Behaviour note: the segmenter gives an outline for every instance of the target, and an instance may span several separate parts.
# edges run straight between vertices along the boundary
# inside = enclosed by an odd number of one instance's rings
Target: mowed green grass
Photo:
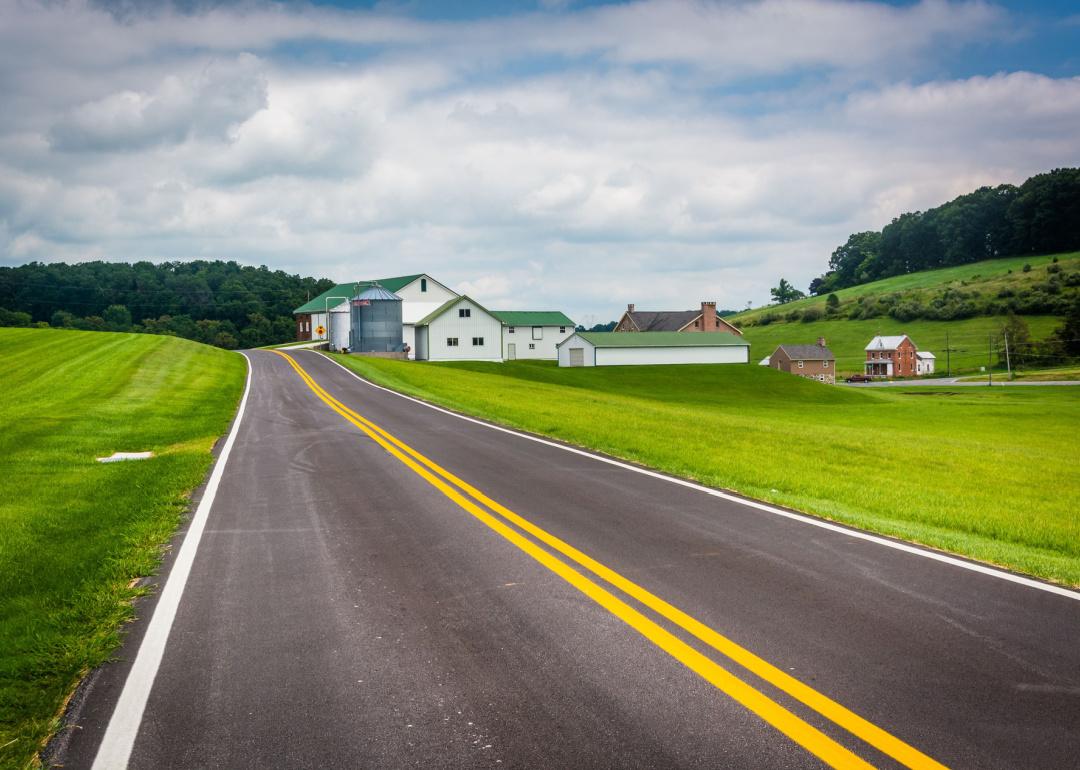
[[[876,296],[897,293],[911,294],[925,297],[949,288],[978,293],[985,296],[995,296],[1002,288],[1010,288],[1019,293],[1030,289],[1032,285],[1046,281],[1048,276],[1047,268],[1056,258],[1061,269],[1066,272],[1080,270],[1080,252],[1060,254],[1004,258],[896,276],[835,291],[842,304],[862,296]],[[737,325],[748,320],[755,320],[766,314],[782,315],[791,311],[813,308],[825,310],[827,295],[809,297],[779,306],[775,305],[752,309],[737,314],[728,319]],[[1032,265],[1031,272],[1023,272],[1024,264]]]
[[[141,592],[130,583],[158,567],[162,546],[176,530],[187,507],[188,494],[205,478],[215,440],[226,431],[243,389],[246,365],[239,354],[171,337],[36,329],[0,329],[0,426],[0,455],[4,469],[0,477],[0,767],[21,767],[30,761],[55,726],[55,718],[77,681],[92,668],[106,661],[120,643],[120,625],[132,615],[130,601]],[[120,451],[152,450],[158,456],[145,461],[99,464],[94,458]]]
[[[900,537],[1070,585],[1080,585],[1080,465],[1076,461],[1080,431],[1080,387],[859,389],[823,385],[755,365],[561,368],[546,362],[431,364],[334,355],[335,359],[375,382],[468,413],[586,447],[675,474],[885,534]]]
[[[744,338],[751,343],[751,359],[754,364],[772,353],[779,344],[814,344],[819,337],[824,337],[836,360],[837,371],[843,373],[862,372],[865,359],[865,347],[875,335],[908,335],[920,349],[936,355],[936,376],[945,376],[947,370],[946,339],[950,349],[952,373],[978,371],[980,366],[989,366],[988,353],[991,335],[999,337],[1006,319],[1000,315],[953,321],[922,321],[899,322],[889,318],[858,320],[825,320],[807,323],[797,322],[748,327],[744,331]],[[1061,323],[1061,319],[1050,316],[1025,316],[1032,339],[1047,338]],[[999,365],[996,347],[992,359],[993,366]]]

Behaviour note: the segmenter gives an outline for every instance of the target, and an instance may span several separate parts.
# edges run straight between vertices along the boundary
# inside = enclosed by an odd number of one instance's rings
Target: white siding
[[[425,354],[427,360],[485,360],[502,361],[501,322],[467,299],[463,299],[426,326],[428,336]],[[459,318],[459,309],[470,309],[470,318]],[[474,337],[483,338],[483,345],[475,346],[471,343]],[[458,338],[458,346],[448,346],[447,338]]]
[[[412,302],[433,303],[437,306],[459,295],[428,276],[424,275],[395,293],[407,303]],[[422,291],[422,280],[426,280],[426,291]]]
[[[596,352],[596,365],[698,364],[703,363],[748,363],[748,347],[736,346],[698,346],[694,347],[651,347],[599,348]]]
[[[574,333],[574,328],[571,324],[564,327],[556,326],[541,326],[542,339],[534,339],[533,326],[507,326],[503,328],[503,359],[509,359],[509,345],[515,343],[516,359],[535,359],[554,360],[558,358],[557,345]],[[560,327],[566,330],[560,334]],[[509,332],[512,327],[514,332]],[[534,346],[531,350],[530,345]]]
[[[584,351],[584,366],[594,366],[594,352],[595,350],[591,344],[575,334],[571,334],[563,344],[558,349],[558,364],[561,368],[570,366],[570,350],[573,348],[582,348]]]
[[[408,359],[415,359],[417,355],[416,346],[416,328],[414,324],[405,323],[403,326],[403,341],[405,345],[409,347]]]

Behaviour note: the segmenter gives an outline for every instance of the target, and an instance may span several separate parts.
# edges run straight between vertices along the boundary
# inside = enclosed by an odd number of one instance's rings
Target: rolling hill
[[[780,343],[807,344],[823,336],[836,355],[838,372],[861,372],[864,347],[875,334],[908,334],[920,348],[937,354],[939,373],[951,366],[952,373],[975,370],[991,361],[997,366],[997,353],[990,354],[991,336],[999,335],[1009,310],[1021,315],[1035,340],[1046,339],[1060,324],[1066,308],[1080,300],[1080,253],[1065,254],[1001,259],[902,275],[837,291],[832,309],[828,295],[809,297],[782,305],[773,305],[745,311],[728,319],[742,328],[751,345],[755,361],[769,355]]]

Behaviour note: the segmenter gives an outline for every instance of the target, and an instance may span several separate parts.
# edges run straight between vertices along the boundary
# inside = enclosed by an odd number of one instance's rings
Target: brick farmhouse
[[[807,378],[831,384],[835,384],[835,356],[826,345],[824,338],[819,338],[815,345],[781,345],[769,356],[769,366],[773,368]]]
[[[917,347],[907,335],[891,336],[879,336],[874,337],[866,347],[865,374],[875,377],[910,377],[919,374],[917,363]]]
[[[637,311],[634,304],[628,304],[627,309],[613,331],[618,332],[726,332],[742,337],[742,331],[718,315],[715,302],[702,302],[700,310],[672,311]]]

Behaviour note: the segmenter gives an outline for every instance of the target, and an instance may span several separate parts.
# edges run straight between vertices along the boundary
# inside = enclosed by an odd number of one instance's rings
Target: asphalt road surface
[[[117,662],[94,673],[79,693],[47,758],[65,767],[204,768],[511,767],[712,768],[893,767],[1076,768],[1080,757],[1080,596],[991,571],[980,571],[737,500],[451,415],[365,383],[316,352],[255,353],[246,405],[185,540],[166,564],[162,597],[144,603]]]

